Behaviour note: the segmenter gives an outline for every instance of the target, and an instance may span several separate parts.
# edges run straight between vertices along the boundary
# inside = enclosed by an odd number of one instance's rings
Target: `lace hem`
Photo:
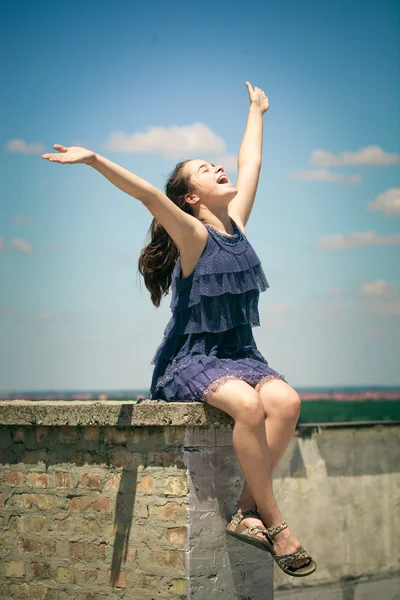
[[[204,391],[201,397],[201,400],[206,402],[206,396],[211,393],[216,391],[227,381],[231,379],[245,380],[247,382],[248,377],[241,377],[237,375],[225,375],[220,377],[211,383]],[[262,377],[255,386],[255,391],[258,392],[264,383],[277,379],[282,380],[287,383],[286,378],[282,375],[277,375],[269,374]]]

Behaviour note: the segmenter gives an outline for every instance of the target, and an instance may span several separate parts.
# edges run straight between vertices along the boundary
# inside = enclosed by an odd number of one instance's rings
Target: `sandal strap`
[[[280,532],[288,527],[288,526],[285,520],[283,522],[274,527],[268,528],[267,527],[267,531],[271,538],[272,538]]]
[[[258,511],[254,509],[250,509],[242,512],[239,508],[232,517],[232,518],[228,526],[229,530],[235,530],[238,524],[242,521],[244,517],[251,514],[256,516],[260,518]]]
[[[298,560],[307,558],[310,560],[306,563],[296,568],[302,568],[307,566],[311,563],[312,559],[311,557],[304,548],[302,548],[296,552],[291,554],[281,555],[275,555],[274,558],[278,563],[281,568],[286,568],[291,567],[294,562]]]
[[[265,527],[259,526],[251,526],[253,527],[246,528],[242,533],[250,535],[259,533],[266,534],[267,532]]]

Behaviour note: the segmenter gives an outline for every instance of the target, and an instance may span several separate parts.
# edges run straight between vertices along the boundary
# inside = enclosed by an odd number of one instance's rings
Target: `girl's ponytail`
[[[151,300],[154,306],[159,307],[163,295],[167,295],[172,281],[172,273],[179,254],[179,250],[175,243],[161,224],[154,217],[147,233],[151,235],[151,242],[142,249],[138,262],[138,270],[143,277],[145,284],[151,295]],[[190,175],[184,173],[184,167],[189,160],[178,163],[166,182],[165,193],[170,200],[184,211],[194,216],[192,205],[185,201],[185,195],[192,191],[190,179]]]

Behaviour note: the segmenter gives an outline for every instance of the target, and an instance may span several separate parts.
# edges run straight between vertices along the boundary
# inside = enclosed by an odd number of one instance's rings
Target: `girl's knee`
[[[281,417],[298,418],[301,410],[301,399],[298,393],[289,385],[282,381],[277,380],[262,387],[260,391],[260,395],[262,399],[266,415],[278,415]]]
[[[262,401],[259,395],[255,392],[249,390],[248,393],[242,395],[237,403],[235,420],[239,419],[249,425],[253,426],[257,426],[265,420],[265,413]]]

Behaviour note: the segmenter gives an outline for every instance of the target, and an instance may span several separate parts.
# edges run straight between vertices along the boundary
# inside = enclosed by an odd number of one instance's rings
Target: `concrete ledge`
[[[171,403],[148,400],[138,403],[134,401],[44,401],[9,400],[0,402],[0,425],[37,425],[58,426],[62,425],[79,426],[147,426],[188,426],[205,427],[234,424],[232,418],[224,412],[202,402],[177,402]]]

